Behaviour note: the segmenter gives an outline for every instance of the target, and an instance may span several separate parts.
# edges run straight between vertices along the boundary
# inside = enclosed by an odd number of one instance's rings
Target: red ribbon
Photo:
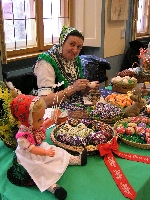
[[[111,173],[113,178],[117,185],[120,190],[124,196],[130,199],[134,200],[136,196],[136,192],[135,191],[132,187],[123,173],[121,169],[113,155],[113,153],[114,153],[120,157],[123,158],[134,161],[142,162],[145,163],[150,164],[150,157],[133,154],[121,152],[118,149],[118,145],[116,137],[114,137],[110,142],[110,143],[99,144],[98,147],[99,153],[100,151],[100,156],[104,156],[104,161],[107,167]]]

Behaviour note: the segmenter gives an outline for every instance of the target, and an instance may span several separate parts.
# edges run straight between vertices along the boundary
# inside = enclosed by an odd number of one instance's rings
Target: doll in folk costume
[[[47,190],[54,194],[56,198],[60,200],[64,200],[67,195],[67,191],[62,187],[56,184],[61,177],[65,171],[68,165],[79,165],[84,166],[87,162],[87,152],[85,148],[79,156],[74,156],[70,154],[65,150],[59,147],[53,146],[55,145],[50,145],[46,142],[44,142],[46,135],[45,129],[43,116],[44,116],[46,107],[45,102],[43,98],[35,96],[29,95],[25,95],[21,94],[14,99],[11,103],[11,111],[14,117],[18,119],[22,123],[16,136],[18,145],[15,152],[16,156],[13,163],[13,166],[8,170],[7,175],[8,179],[14,184],[19,185],[23,185],[22,181],[23,177],[18,172],[18,167],[21,166],[23,172],[23,169],[27,171],[24,173],[28,176],[28,181],[33,181],[41,192]]]

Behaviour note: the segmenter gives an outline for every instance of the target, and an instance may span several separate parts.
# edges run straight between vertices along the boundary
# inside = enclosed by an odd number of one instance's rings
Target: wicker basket
[[[79,119],[77,118],[82,119],[82,118],[85,119],[83,118],[88,118],[88,114],[86,110],[68,110],[68,118],[72,118]]]
[[[117,135],[117,133],[120,140],[126,144],[127,144],[134,147],[144,149],[150,149],[150,144],[144,143],[146,144],[142,143],[134,142],[129,140],[124,137],[124,135],[120,134],[119,135],[115,130],[117,127],[117,125],[125,122],[130,122],[132,117],[127,117],[129,118],[125,118],[116,122],[114,125],[113,130],[114,128],[114,134]],[[132,138],[132,135],[131,136]]]
[[[118,87],[114,85],[113,84],[112,89],[113,91],[121,93],[126,94],[134,88],[135,87],[126,89],[119,87]]]
[[[51,141],[57,146],[58,146],[64,149],[73,154],[77,154],[83,151],[84,149],[84,147],[80,146],[74,146],[68,145],[58,141],[57,139],[56,141],[55,135],[54,137],[55,132],[63,123],[61,124],[56,126],[51,133],[50,136]],[[90,155],[98,153],[98,149],[97,146],[91,145],[90,145],[86,146],[86,148],[89,156]]]
[[[113,86],[118,88],[127,89],[131,90],[132,89],[136,86],[137,83],[128,84],[124,84],[121,82],[117,82],[119,83],[113,83]]]
[[[119,114],[116,114],[114,111],[113,115],[109,115],[109,113],[107,116],[99,115],[101,114],[91,115],[90,112],[90,108],[92,107],[87,107],[89,108],[88,111],[89,115],[89,119],[95,120],[103,122],[107,124],[113,124],[117,122],[119,120],[123,118],[124,114],[124,110],[122,108],[121,111]],[[110,113],[113,111],[111,110],[106,109],[108,110],[103,109],[105,110],[101,110],[101,112],[102,114],[106,112]],[[112,106],[114,106],[109,103],[108,104]]]
[[[60,147],[64,149],[73,154],[77,154],[83,151],[84,147],[82,146],[78,146],[68,145],[63,143],[59,141],[55,138],[55,133],[64,123],[57,125],[53,130],[50,135],[50,138],[51,140],[55,145]],[[88,155],[94,155],[98,153],[98,150],[97,145],[87,145],[86,147]],[[109,127],[112,131],[112,133],[114,133],[112,127],[108,125],[106,126]],[[95,122],[96,124],[96,121]],[[104,123],[103,124],[104,126]]]
[[[150,82],[150,74],[146,74],[142,73],[140,74],[136,74],[133,76],[137,79],[138,83],[149,82]]]
[[[121,140],[122,141],[127,144],[134,147],[144,149],[150,149],[150,144],[144,144],[133,142],[130,141],[125,139],[126,138],[119,137]]]
[[[117,122],[118,120],[122,119],[122,118],[124,114],[124,113],[121,115],[117,116],[113,118],[101,119],[103,118],[93,118],[95,117],[91,118],[93,117],[90,118],[94,120],[95,119],[99,121],[103,122],[107,124],[113,124]]]

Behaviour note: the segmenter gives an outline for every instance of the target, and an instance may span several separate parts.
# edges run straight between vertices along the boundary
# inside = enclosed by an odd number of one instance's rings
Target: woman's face
[[[67,40],[63,43],[62,48],[62,54],[65,59],[70,60],[71,60],[78,56],[82,48],[83,44],[83,40],[80,38],[76,36],[70,36],[72,35],[68,36]]]
[[[44,107],[40,109],[36,112],[33,112],[32,115],[33,120],[32,127],[35,129],[40,129],[42,126],[44,122],[44,117],[43,119],[45,112],[45,108]]]

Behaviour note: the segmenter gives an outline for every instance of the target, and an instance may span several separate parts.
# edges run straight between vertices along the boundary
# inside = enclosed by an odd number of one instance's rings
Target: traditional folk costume
[[[62,29],[59,40],[59,45],[54,45],[51,49],[44,53],[40,55],[39,54],[38,60],[35,66],[34,67],[34,72],[37,77],[38,93],[39,96],[44,95],[48,95],[48,94],[53,92],[62,90],[72,84],[78,79],[79,79],[83,78],[81,62],[79,56],[71,60],[66,60],[62,55],[62,46],[67,36],[72,32],[80,32],[74,28],[65,26]],[[63,103],[59,107],[65,108],[70,104],[79,103],[83,104],[83,100],[82,96],[80,92],[76,92],[65,100],[65,103],[61,102]]]
[[[14,158],[13,165],[8,171],[7,175],[9,180],[13,183],[17,185],[29,185],[32,179],[41,192],[48,190],[54,193],[57,188],[63,188],[57,186],[56,183],[61,177],[65,171],[68,165],[85,165],[87,161],[86,158],[86,151],[83,151],[81,155],[77,156],[73,156],[63,149],[55,146],[51,145],[44,141],[46,137],[46,133],[43,125],[42,129],[36,130],[32,128],[32,112],[34,104],[41,97],[37,97],[29,95],[25,95],[21,94],[12,101],[11,106],[11,111],[13,115],[22,123],[17,134],[16,133],[16,137],[18,145],[15,152],[17,156]],[[34,146],[38,146],[46,150],[52,147],[55,151],[54,157],[36,155],[30,152],[30,151]],[[60,195],[55,194],[59,199],[64,199],[60,197]],[[53,185],[55,186],[55,190],[54,189]],[[66,195],[66,190],[65,193]]]

